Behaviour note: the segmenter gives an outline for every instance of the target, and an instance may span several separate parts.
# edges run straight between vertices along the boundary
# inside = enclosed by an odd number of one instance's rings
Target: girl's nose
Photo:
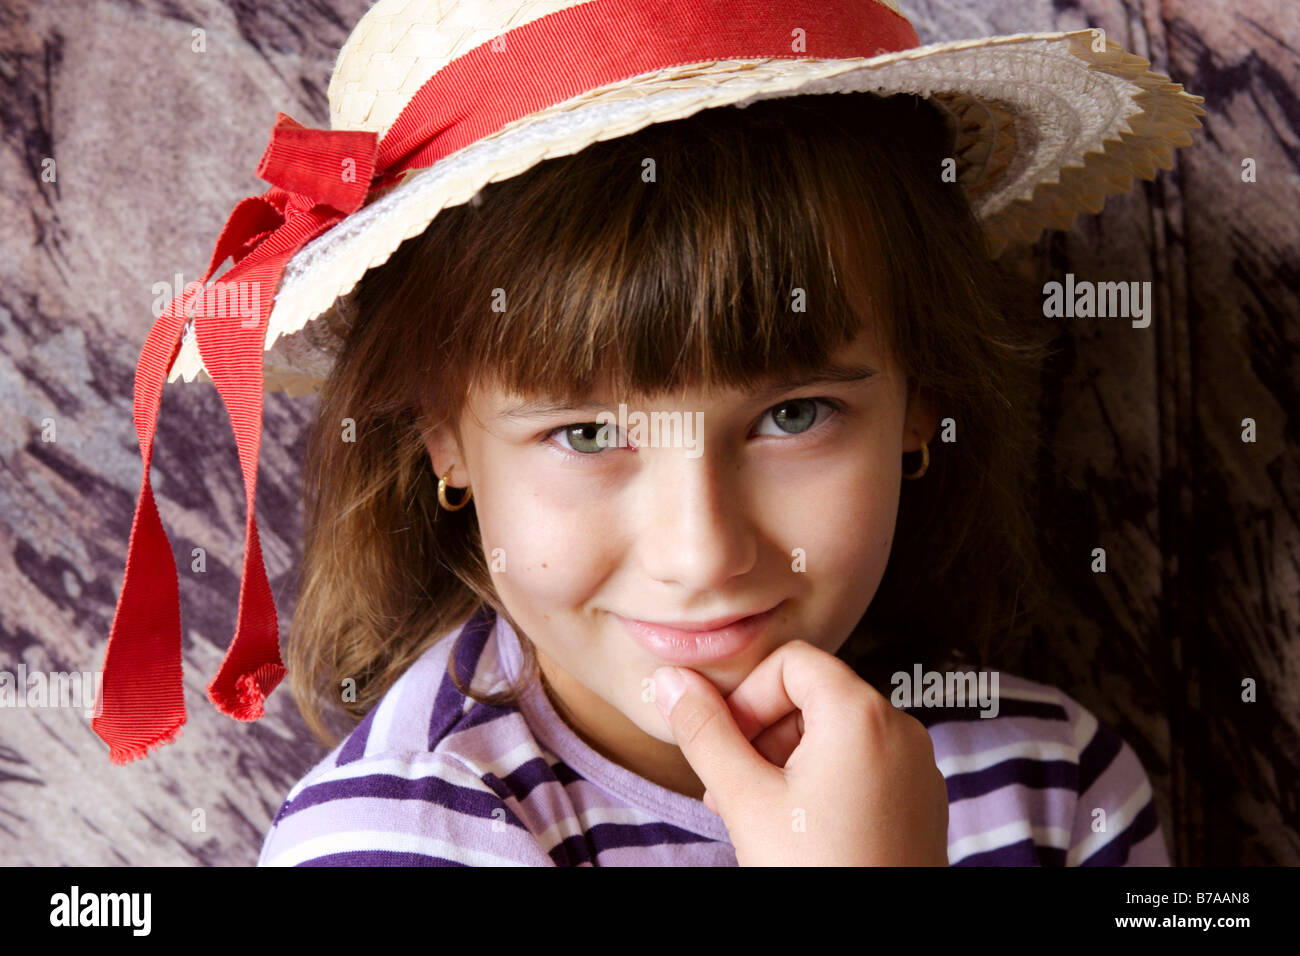
[[[750,571],[756,563],[757,531],[750,517],[747,491],[737,479],[734,465],[729,465],[723,456],[704,453],[692,458],[682,448],[656,448],[639,451],[651,458],[640,493],[647,496],[638,545],[644,571],[655,580],[696,591],[723,589],[730,579]]]

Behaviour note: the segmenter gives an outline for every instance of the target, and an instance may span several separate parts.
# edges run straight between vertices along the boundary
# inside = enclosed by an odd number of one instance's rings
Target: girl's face
[[[750,644],[726,658],[691,666],[727,695],[760,661],[782,644],[799,638],[834,654],[866,611],[885,570],[896,522],[904,451],[916,451],[934,433],[935,416],[918,401],[907,406],[906,385],[889,358],[864,333],[835,356],[835,366],[865,366],[874,372],[860,380],[805,384],[756,382],[752,390],[709,393],[696,390],[646,403],[615,395],[595,395],[590,405],[560,410],[517,409],[528,397],[485,388],[473,390],[460,424],[461,448],[444,429],[428,444],[437,475],[454,465],[449,484],[471,487],[485,554],[502,602],[535,648],[558,710],[597,750],[668,786],[699,792],[647,690],[654,670],[667,662],[634,640],[622,618],[664,623],[701,622],[775,610]],[[641,447],[602,446],[594,437],[598,413],[616,416],[608,434],[632,442],[636,433],[617,429],[620,401],[631,423],[636,412],[677,412],[700,429],[678,431],[675,445],[662,433],[643,434]]]

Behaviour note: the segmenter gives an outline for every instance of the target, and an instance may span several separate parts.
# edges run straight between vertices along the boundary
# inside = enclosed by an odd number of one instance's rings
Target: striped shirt
[[[724,822],[701,802],[656,784],[600,756],[559,717],[537,681],[514,705],[490,706],[461,694],[446,672],[454,645],[458,677],[477,691],[500,691],[517,679],[523,657],[510,624],[486,607],[419,657],[351,733],[289,791],[265,839],[257,865],[581,866],[586,865],[736,866],[736,857]],[[948,857],[952,865],[1169,865],[1148,778],[1132,749],[1074,700],[1051,687],[999,671],[998,716],[982,718],[973,707],[907,709],[927,727],[949,797]]]

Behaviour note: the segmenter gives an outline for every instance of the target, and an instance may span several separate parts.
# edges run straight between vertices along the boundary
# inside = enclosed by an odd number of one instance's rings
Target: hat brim
[[[990,255],[999,255],[1009,243],[1033,241],[1045,228],[1068,229],[1080,212],[1099,212],[1107,196],[1129,191],[1134,183],[1173,166],[1172,149],[1191,143],[1190,131],[1201,127],[1202,101],[1107,38],[1099,50],[1099,31],[1081,30],[936,43],[871,58],[731,60],[673,67],[591,91],[521,119],[417,172],[303,247],[286,266],[268,322],[264,370],[264,390],[300,395],[315,391],[328,374],[349,321],[347,295],[368,270],[384,263],[404,240],[422,232],[442,209],[469,201],[485,184],[514,176],[549,158],[574,154],[596,141],[627,135],[653,123],[684,118],[705,109],[787,96],[841,92],[912,93],[931,99],[951,114],[957,131],[956,174],[987,237]],[[187,328],[168,381],[208,380],[191,326]]]

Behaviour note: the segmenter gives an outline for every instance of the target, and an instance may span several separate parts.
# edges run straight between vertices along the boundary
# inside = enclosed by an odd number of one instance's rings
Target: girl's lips
[[[647,652],[668,664],[692,666],[720,661],[742,651],[751,645],[774,615],[779,604],[769,610],[743,618],[723,627],[706,630],[686,630],[634,620],[615,615],[633,640]]]

